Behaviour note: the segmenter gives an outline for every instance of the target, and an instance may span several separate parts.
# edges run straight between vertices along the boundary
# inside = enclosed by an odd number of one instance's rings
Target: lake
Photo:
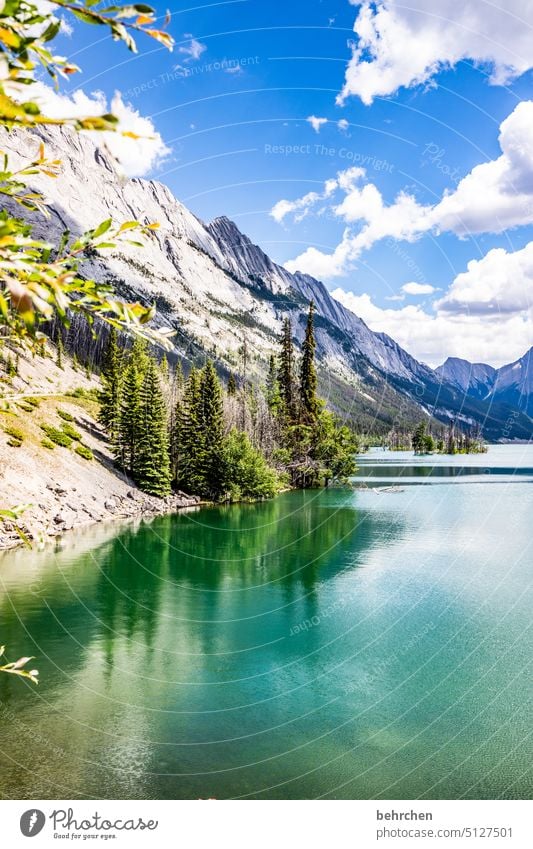
[[[33,653],[42,680],[38,687],[4,674],[0,678],[0,795],[4,798],[411,798],[531,798],[533,790],[532,580],[533,446],[492,446],[486,455],[420,458],[376,449],[359,458],[358,488],[287,493],[267,503],[201,509],[136,525],[111,524],[66,538],[63,551],[11,552],[0,558],[0,635],[11,659]]]

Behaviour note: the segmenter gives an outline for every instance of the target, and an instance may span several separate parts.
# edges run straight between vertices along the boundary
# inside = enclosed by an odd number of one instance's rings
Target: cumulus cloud
[[[120,92],[116,92],[110,103],[102,92],[98,91],[88,94],[81,89],[76,89],[71,95],[57,92],[40,81],[31,86],[31,99],[38,103],[43,113],[56,118],[68,118],[99,115],[111,112],[118,117],[120,130],[137,134],[142,138],[134,139],[122,136],[119,132],[93,132],[89,133],[99,145],[104,144],[116,159],[127,176],[143,176],[159,165],[171,152],[149,118],[143,116],[129,104],[123,102]],[[26,87],[16,95],[28,99],[28,90]]]
[[[314,115],[310,115],[306,120],[312,127],[314,131],[318,134],[322,126],[328,123],[328,119],[323,117],[318,117]]]
[[[385,237],[411,242],[430,231],[435,233],[452,232],[461,237],[484,232],[501,233],[510,228],[533,223],[533,101],[521,101],[500,126],[499,139],[501,154],[498,158],[478,165],[460,181],[454,190],[445,192],[440,201],[433,205],[422,205],[412,193],[400,192],[390,204],[386,202],[376,185],[366,181],[366,172],[360,168],[352,168],[338,174],[327,183],[335,188],[328,195],[331,213],[346,224],[340,244],[328,255],[312,247],[285,265],[288,269],[331,278],[344,275],[363,252]],[[285,210],[284,217],[298,208],[301,201],[281,201],[275,206]],[[307,194],[306,210],[311,211],[314,203]],[[324,200],[324,194],[312,193],[315,199]]]
[[[490,69],[490,83],[503,85],[533,67],[533,41],[531,37],[533,22],[533,6],[528,0],[440,0],[437,6],[433,0],[411,0],[407,5],[399,0],[380,0],[376,2],[349,0],[360,8],[353,27],[357,38],[351,43],[352,55],[346,70],[344,86],[336,101],[341,105],[351,96],[358,96],[367,106],[376,97],[394,94],[399,89],[427,83],[443,68],[452,67],[462,60],[469,59]]]
[[[459,274],[444,297],[437,302],[436,306],[440,311],[452,314],[489,315],[499,316],[519,313],[533,309],[533,242],[529,242],[523,249],[513,252],[508,252],[502,248],[492,249],[483,258],[470,261],[465,272]]]
[[[533,241],[517,252],[508,252],[503,249],[493,249],[480,259],[469,262],[466,270],[457,275],[444,296],[432,304],[433,309],[410,305],[399,308],[382,308],[375,304],[368,293],[356,294],[337,287],[332,293],[334,297],[366,321],[373,330],[387,333],[417,358],[435,367],[441,362],[443,350],[450,356],[462,357],[474,362],[486,362],[498,366],[522,356],[533,344],[532,322],[533,318]],[[421,284],[410,283],[402,287],[405,292]]]
[[[533,222],[533,100],[520,102],[511,114],[500,125],[499,142],[502,153],[497,159],[478,165],[465,177],[461,180],[454,191],[446,194],[433,210],[430,217],[437,231],[450,230],[460,235],[483,232],[502,232],[510,227]]]
[[[428,295],[433,293],[438,290],[433,286],[429,284],[425,284],[416,282],[408,282],[402,286],[402,291],[410,295]]]
[[[532,346],[531,315],[518,314],[483,320],[467,315],[433,314],[416,305],[406,306],[400,309],[383,309],[374,304],[369,294],[355,295],[338,288],[332,293],[334,297],[362,318],[373,331],[387,333],[416,358],[432,367],[440,365],[446,356],[455,356],[474,362],[484,362],[498,367],[519,358]]]

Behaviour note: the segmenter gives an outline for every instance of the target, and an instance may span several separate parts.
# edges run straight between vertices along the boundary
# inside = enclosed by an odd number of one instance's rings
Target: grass
[[[76,454],[87,460],[92,460],[94,457],[93,453],[90,448],[81,443],[76,446],[74,450]]]
[[[72,422],[75,420],[73,415],[66,411],[62,409],[57,409],[57,413],[59,417],[63,419],[66,422]]]
[[[43,438],[40,443],[43,447],[50,450],[54,450],[55,449],[55,445],[54,444],[51,440],[47,438]]]

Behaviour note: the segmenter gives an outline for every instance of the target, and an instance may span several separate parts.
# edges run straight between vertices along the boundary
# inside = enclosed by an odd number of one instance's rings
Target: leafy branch
[[[53,53],[49,46],[59,33],[62,21],[50,12],[44,11],[30,0],[5,0],[0,9],[0,123],[7,127],[47,124],[68,124],[79,130],[117,130],[117,117],[111,114],[93,117],[53,118],[43,115],[37,103],[29,99],[24,101],[20,96],[23,87],[34,83],[37,69],[42,67],[53,80],[56,88],[60,77],[68,77],[81,70],[66,58]],[[154,28],[155,19],[153,8],[143,3],[119,6],[114,5],[96,9],[98,3],[93,0],[77,0],[70,2],[55,0],[54,5],[66,11],[86,24],[104,26],[108,28],[114,40],[121,41],[133,52],[138,51],[133,34],[143,33],[171,50],[173,46],[173,38],[162,29]],[[170,19],[167,12],[165,26]]]

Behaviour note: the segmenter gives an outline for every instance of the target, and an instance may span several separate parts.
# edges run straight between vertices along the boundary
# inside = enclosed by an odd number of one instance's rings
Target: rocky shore
[[[57,541],[66,533],[95,524],[117,519],[146,518],[173,513],[186,508],[195,508],[201,503],[197,496],[189,496],[184,493],[177,493],[163,499],[148,496],[137,489],[131,488],[124,492],[112,492],[103,502],[93,495],[88,502],[78,493],[76,487],[67,488],[59,483],[50,481],[46,485],[46,491],[43,502],[28,508],[16,523],[9,521],[0,522],[0,551],[10,549],[23,544],[25,536],[32,545],[39,547],[51,541]]]

